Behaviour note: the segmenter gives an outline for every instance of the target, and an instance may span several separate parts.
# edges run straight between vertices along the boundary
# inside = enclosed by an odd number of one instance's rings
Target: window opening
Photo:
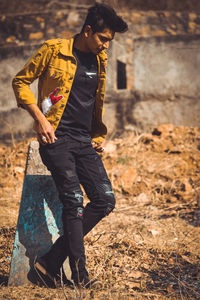
[[[117,61],[117,89],[127,89],[127,85],[126,70],[126,64],[118,60]]]

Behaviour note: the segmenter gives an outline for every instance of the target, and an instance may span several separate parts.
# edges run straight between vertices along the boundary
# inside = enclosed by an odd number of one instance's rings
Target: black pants
[[[57,266],[60,267],[68,255],[72,272],[72,278],[76,281],[81,280],[87,273],[85,266],[85,254],[83,237],[104,217],[110,213],[115,208],[115,200],[111,185],[100,157],[89,142],[80,142],[67,136],[57,140],[54,144],[50,144],[40,147],[40,154],[43,162],[51,173],[59,193],[59,197],[63,205],[63,211],[62,216],[64,235],[57,240],[48,254],[57,262]],[[83,194],[80,185],[82,185],[90,201],[84,209],[83,202]]]

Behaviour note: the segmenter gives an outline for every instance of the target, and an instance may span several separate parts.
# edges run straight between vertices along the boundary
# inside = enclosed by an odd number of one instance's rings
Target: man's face
[[[107,28],[104,29],[103,32],[99,32],[93,33],[93,32],[90,26],[89,25],[86,29],[85,33],[87,38],[86,40],[86,44],[89,52],[91,52],[95,54],[99,54],[101,51],[109,48],[109,44],[112,39],[114,38],[115,32],[114,33],[111,29]]]

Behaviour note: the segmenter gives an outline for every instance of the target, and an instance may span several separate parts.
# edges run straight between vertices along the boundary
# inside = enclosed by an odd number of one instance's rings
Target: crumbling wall
[[[158,37],[138,39],[134,41],[134,88],[139,92],[148,94],[169,95],[177,94],[183,96],[196,97],[200,95],[199,75],[200,63],[200,57],[199,53],[200,43],[200,36],[172,36],[168,37],[162,36],[164,37]]]
[[[200,11],[200,4],[199,0],[139,0],[99,0],[96,2],[106,3],[113,6],[117,9],[125,9],[143,10],[145,11],[152,10],[159,11],[157,10],[180,11]],[[9,7],[7,4],[7,0],[1,0],[0,5],[0,11],[3,13],[7,13],[20,12],[34,10],[43,10],[49,8],[53,8],[58,9],[66,7],[67,4],[78,5],[84,6],[85,5],[92,5],[97,1],[93,0],[74,0],[72,4],[70,0],[27,0],[23,2],[23,4],[21,0],[9,0]]]

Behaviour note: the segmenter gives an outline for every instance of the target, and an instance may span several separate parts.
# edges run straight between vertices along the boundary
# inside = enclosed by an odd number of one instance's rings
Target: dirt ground
[[[12,287],[7,285],[13,244],[23,182],[27,150],[30,140],[25,141],[9,147],[0,147],[0,281],[0,299],[99,299],[200,299],[200,200],[200,131],[196,128],[177,127],[167,124],[154,129],[152,133],[134,134],[128,131],[115,140],[108,140],[103,158],[116,195],[117,201],[116,209],[110,216],[105,218],[85,239],[88,270],[92,279],[97,276],[103,282],[103,287],[99,290],[77,291],[67,288],[49,289],[45,287],[32,286]]]

